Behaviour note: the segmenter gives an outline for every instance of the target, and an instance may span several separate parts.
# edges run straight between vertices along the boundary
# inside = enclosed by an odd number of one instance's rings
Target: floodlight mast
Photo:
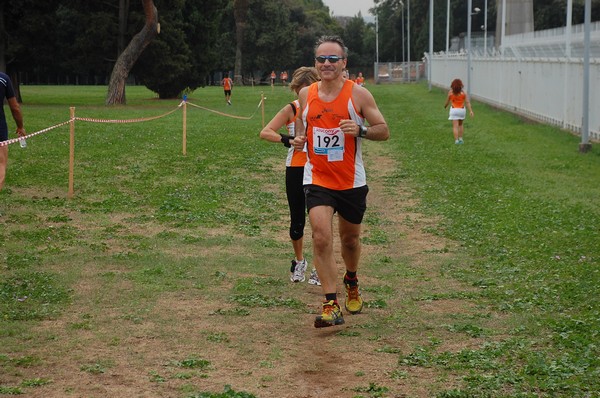
[[[447,6],[446,25],[446,49],[445,54],[446,58],[447,58],[449,50],[449,35],[450,15],[450,0],[447,0]]]
[[[428,88],[430,92],[432,88],[432,75],[431,77],[432,71],[433,49],[433,28],[434,6],[434,1],[430,0],[430,10],[429,33],[429,48],[428,71],[428,79],[429,81]]]
[[[589,67],[590,59],[590,28],[591,22],[591,0],[585,0],[584,31],[584,46],[583,75],[583,90],[582,113],[582,120],[581,143],[579,149],[579,151],[583,153],[587,152],[591,149],[591,145],[589,142],[589,95],[590,65]]]
[[[477,15],[480,11],[480,9],[476,7],[472,12],[472,0],[468,0],[468,11],[467,44],[467,92],[469,99],[471,96],[471,30],[472,22],[471,20],[473,15]]]
[[[376,63],[378,66],[379,62],[379,41],[378,36],[379,32],[378,15],[378,10],[375,15],[375,20],[376,38]]]
[[[487,57],[487,24],[488,4],[488,0],[485,0],[484,7],[484,15],[485,15],[483,28],[482,28],[484,32],[484,56]]]
[[[408,80],[410,83],[411,79],[411,69],[410,46],[411,42],[410,37],[410,0],[407,0],[407,51],[408,73]]]

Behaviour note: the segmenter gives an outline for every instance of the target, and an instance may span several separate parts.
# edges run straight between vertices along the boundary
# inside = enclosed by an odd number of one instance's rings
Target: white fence
[[[381,62],[379,63],[375,63],[374,68],[374,79],[376,84],[383,83],[417,81],[424,78],[426,76],[425,65],[423,62]]]
[[[582,109],[583,97],[583,59],[578,57],[581,46],[581,28],[574,27],[573,41],[566,44],[555,35],[518,37],[508,36],[510,45],[505,46],[502,55],[498,53],[494,56],[476,55],[477,51],[472,51],[471,64],[471,85],[470,90],[472,98],[542,122],[558,126],[581,134],[583,113]],[[590,64],[590,107],[589,118],[590,140],[600,141],[600,26],[596,24],[592,37]],[[436,86],[448,89],[453,78],[460,78],[467,86],[467,56],[465,52],[446,54],[434,54],[432,58],[431,83]],[[535,52],[536,56],[524,57],[524,53],[531,54]],[[565,52],[570,49],[574,50],[567,57]],[[555,57],[540,57],[551,54]]]

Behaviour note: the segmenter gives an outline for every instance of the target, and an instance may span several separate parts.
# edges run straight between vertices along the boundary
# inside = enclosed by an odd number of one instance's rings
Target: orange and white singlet
[[[451,106],[454,108],[464,108],[465,104],[466,94],[463,90],[458,94],[453,94],[455,93],[450,94]]]
[[[360,125],[364,125],[364,117],[358,113],[352,100],[353,81],[346,80],[337,98],[330,102],[323,101],[319,98],[318,89],[318,82],[311,85],[308,90],[307,103],[302,115],[303,122],[306,127],[308,159],[304,171],[304,185],[313,184],[334,190],[345,190],[360,187],[366,185],[366,178],[361,149],[362,139],[344,134],[338,125],[341,119],[351,119]]]
[[[286,160],[286,167],[304,167],[306,162],[306,153],[302,151],[296,151],[293,146],[289,148]],[[295,137],[295,122],[298,117],[300,113],[300,104],[298,100],[294,100],[290,105],[294,107],[294,117],[290,120],[288,122],[286,126],[288,131],[288,133],[291,137]]]

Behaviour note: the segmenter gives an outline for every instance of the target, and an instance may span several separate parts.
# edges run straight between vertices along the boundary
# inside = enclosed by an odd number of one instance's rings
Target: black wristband
[[[358,136],[362,138],[366,138],[367,132],[367,127],[362,125],[360,125],[359,128],[359,134]]]
[[[286,148],[291,148],[291,145],[290,140],[294,138],[288,135],[284,134],[282,134],[280,132],[281,140],[280,140]]]

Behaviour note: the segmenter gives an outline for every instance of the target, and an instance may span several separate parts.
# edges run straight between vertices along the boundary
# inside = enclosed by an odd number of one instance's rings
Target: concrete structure
[[[533,0],[497,0],[497,8],[496,39],[495,47],[500,49],[502,37],[502,18],[503,12],[502,7],[504,1],[506,3],[505,28],[504,35],[508,36],[518,34],[532,32],[534,31],[534,23]]]

